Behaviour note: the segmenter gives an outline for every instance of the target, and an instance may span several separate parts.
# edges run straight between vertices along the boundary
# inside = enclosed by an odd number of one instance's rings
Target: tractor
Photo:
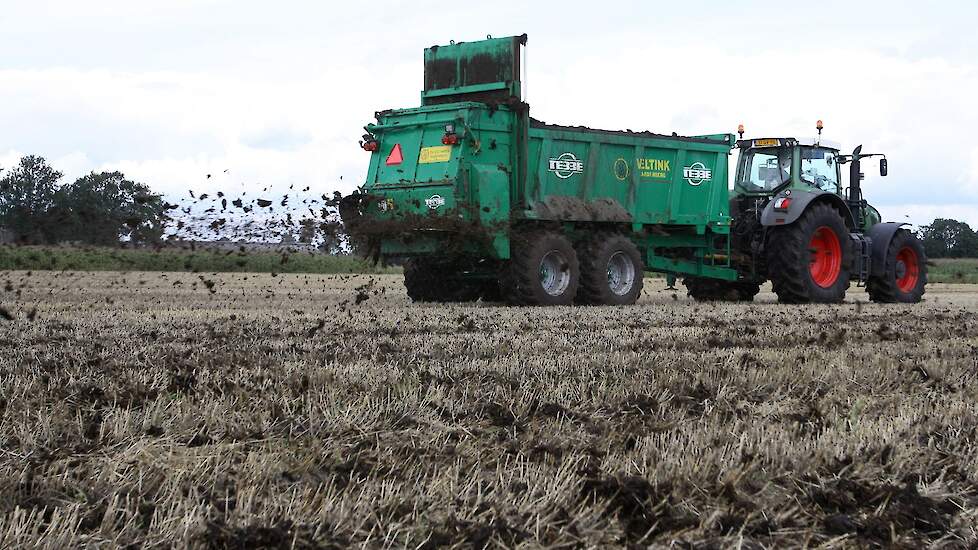
[[[862,195],[863,159],[879,156],[879,174],[885,177],[889,171],[885,155],[864,153],[860,145],[850,154],[840,154],[839,146],[820,140],[823,123],[819,120],[816,126],[820,138],[806,142],[793,138],[743,139],[743,125],[738,129],[741,137],[737,143],[739,155],[730,204],[731,221],[731,265],[741,274],[736,282],[688,275],[683,281],[690,295],[697,300],[751,300],[763,282],[770,279],[774,291],[782,303],[841,303],[852,280],[866,289],[873,302],[919,302],[925,290],[927,275],[926,257],[921,243],[905,224],[881,221],[880,213]],[[849,171],[849,188],[843,189],[841,174],[847,164]]]

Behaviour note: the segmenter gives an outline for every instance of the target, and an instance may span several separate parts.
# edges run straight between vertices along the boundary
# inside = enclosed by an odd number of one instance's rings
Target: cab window
[[[827,149],[806,147],[801,150],[801,180],[821,190],[833,193],[838,193],[839,189],[838,168],[836,155],[835,151]]]
[[[736,183],[740,185],[750,192],[770,191],[791,180],[791,151],[787,148],[766,148],[764,149],[750,149],[741,154],[739,171],[739,179]]]

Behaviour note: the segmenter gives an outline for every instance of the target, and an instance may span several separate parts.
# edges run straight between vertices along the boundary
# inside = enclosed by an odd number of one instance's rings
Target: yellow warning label
[[[452,147],[447,145],[437,146],[424,147],[421,149],[418,163],[420,164],[448,162],[451,158]]]

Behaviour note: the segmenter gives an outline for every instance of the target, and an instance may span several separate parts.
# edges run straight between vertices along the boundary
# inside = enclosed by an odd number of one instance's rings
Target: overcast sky
[[[42,154],[70,178],[95,170],[117,169],[169,196],[186,196],[186,190],[284,188],[291,184],[324,191],[350,191],[364,179],[368,155],[356,145],[364,126],[382,108],[418,106],[424,46],[528,32],[528,98],[533,116],[548,122],[686,134],[733,132],[743,122],[749,135],[812,137],[816,119],[825,120],[825,138],[889,155],[890,176],[879,179],[874,166],[867,167],[866,195],[888,219],[926,223],[937,216],[961,219],[978,228],[978,141],[970,137],[978,126],[978,3],[972,2],[614,2],[492,2],[398,1],[324,2],[221,0],[120,1],[0,0],[0,167],[10,167],[23,154]]]

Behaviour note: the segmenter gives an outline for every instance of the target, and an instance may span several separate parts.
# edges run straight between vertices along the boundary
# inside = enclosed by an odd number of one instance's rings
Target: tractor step
[[[863,235],[855,233],[850,233],[850,237],[854,242],[854,248],[858,253],[853,260],[857,263],[853,272],[858,274],[858,278],[857,287],[864,287],[869,278],[871,263],[872,240]]]

